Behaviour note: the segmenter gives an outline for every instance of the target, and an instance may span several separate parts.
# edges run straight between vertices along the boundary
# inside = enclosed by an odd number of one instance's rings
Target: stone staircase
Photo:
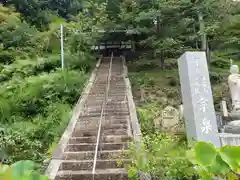
[[[125,165],[130,163],[127,153],[128,143],[132,138],[130,122],[130,115],[128,105],[126,92],[127,90],[124,78],[123,60],[120,58],[104,58],[97,69],[96,75],[86,99],[81,113],[77,119],[68,138],[65,138],[65,146],[57,151],[62,155],[57,155],[57,158],[53,159],[49,166],[47,173],[48,176],[56,180],[124,180],[128,179],[127,171]]]

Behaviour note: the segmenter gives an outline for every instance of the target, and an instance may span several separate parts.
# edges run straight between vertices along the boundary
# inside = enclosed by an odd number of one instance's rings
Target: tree
[[[38,31],[34,28],[29,26],[30,25],[20,19],[20,14],[14,11],[14,9],[10,8],[2,7],[4,6],[0,5],[0,42],[3,46],[3,49],[15,48],[17,47],[22,48],[20,47],[30,46],[31,44],[30,40],[37,32]]]

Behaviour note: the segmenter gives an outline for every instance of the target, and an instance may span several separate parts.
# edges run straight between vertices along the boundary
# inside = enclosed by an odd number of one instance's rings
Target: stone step
[[[110,98],[108,102],[107,100],[107,103],[105,107],[109,109],[116,108],[128,108],[128,106],[127,102],[118,102],[112,103],[110,100]],[[88,104],[85,104],[84,107],[84,109],[89,110],[94,110],[98,109],[96,110],[102,109],[102,104],[100,105],[96,104],[98,105],[94,105],[88,106]]]
[[[123,101],[127,100],[126,99],[126,97],[116,98],[109,97],[108,101],[112,102],[113,103],[117,103]]]
[[[128,135],[123,136],[119,135],[120,136],[112,135],[108,135],[110,136],[105,136],[103,137],[103,141],[101,142],[107,143],[111,143],[115,142],[116,143],[127,142],[131,140],[131,137],[127,136]],[[69,144],[73,144],[86,143],[95,143],[97,141],[97,137],[95,136],[91,136],[87,137],[83,137],[75,138],[70,138],[69,140]]]
[[[127,107],[125,108],[105,108],[104,112],[105,114],[110,113],[124,114],[128,114],[129,112],[128,108]],[[87,109],[83,111],[83,115],[88,114],[92,114],[96,115],[94,114],[101,116],[102,111],[101,109],[97,110],[89,110]]]
[[[99,119],[100,118],[93,120],[78,120],[76,126],[77,127],[81,126],[79,127],[81,127],[86,125],[90,127],[94,127],[98,125]],[[105,119],[105,121],[104,121],[106,125],[112,124],[110,125],[124,124],[128,123],[128,119],[127,118],[125,119],[121,119],[111,120]]]
[[[69,152],[82,151],[94,151],[96,147],[96,143],[91,144],[87,143],[82,143],[80,144],[68,144],[65,150],[65,151]],[[99,145],[99,149],[101,145],[101,150],[114,150],[127,149],[128,146],[127,143],[103,143]]]
[[[94,179],[97,180],[128,180],[128,175],[126,170],[122,168],[116,168],[118,169],[114,169],[96,170],[95,172]],[[92,170],[80,171],[73,171],[69,170],[71,171],[60,171],[58,172],[56,177],[55,180],[93,180]]]
[[[61,163],[59,170],[69,170],[73,171],[88,170],[93,168],[93,160],[77,161],[73,161],[69,160]],[[108,169],[123,168],[130,164],[131,162],[130,160],[124,159],[125,160],[120,159],[118,160],[97,160],[96,163],[96,169]]]
[[[113,92],[124,92],[126,87],[126,85],[117,84],[113,82],[111,83],[110,84],[110,89],[109,90]],[[115,90],[117,91],[112,91]]]
[[[83,131],[87,129],[89,131],[94,131],[99,128],[99,126],[98,121],[97,121],[90,123],[86,122],[80,123],[76,123],[76,125],[74,131],[74,132],[77,131]],[[102,128],[104,128],[104,130],[113,129],[127,129],[128,127],[127,121],[124,122],[126,123],[118,124],[120,123],[112,124],[108,123],[105,121],[103,121]]]
[[[102,92],[98,94],[93,93],[89,92],[88,94],[84,94],[84,95],[88,95],[88,97],[95,97],[104,96],[105,94],[106,93]]]
[[[85,104],[88,104],[90,101],[90,103],[94,103],[99,106],[103,105],[100,103],[103,102],[105,99],[105,97],[101,98],[87,98]]]
[[[123,111],[125,112],[119,111],[120,112],[115,111],[117,112],[113,111],[106,111],[102,114],[105,116],[127,116],[129,115],[129,111]],[[92,113],[87,112],[83,112],[81,116],[84,117],[99,117],[100,119],[101,114],[100,112],[96,113],[98,112],[95,113],[91,112]]]
[[[72,137],[81,137],[96,136],[98,131],[98,129],[91,131],[88,130],[84,131],[75,131],[72,133]],[[128,133],[126,129],[108,129],[101,132],[105,135],[127,135],[127,133]]]
[[[81,152],[64,152],[63,155],[63,159],[66,160],[92,160],[94,159],[95,151],[87,151],[83,152],[79,151]],[[96,159],[106,159],[104,160],[111,159],[124,159],[128,157],[127,153],[128,151],[129,150],[122,151],[124,150],[115,150],[113,151],[106,151],[98,152],[98,158]]]
[[[115,120],[126,119],[130,119],[130,115],[129,117],[130,114],[124,115],[118,114],[120,115],[105,115],[105,119],[110,120]],[[101,116],[86,115],[81,114],[79,117],[80,122],[82,120],[93,120],[98,119],[99,121],[100,117]]]

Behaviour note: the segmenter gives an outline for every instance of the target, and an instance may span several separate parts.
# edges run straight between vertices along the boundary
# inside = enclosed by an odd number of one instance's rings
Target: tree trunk
[[[165,51],[161,50],[160,59],[160,67],[164,67],[164,60],[165,62],[164,56],[164,52]]]
[[[206,36],[207,38],[205,31],[205,23],[203,17],[203,15],[201,11],[198,11],[198,17],[200,30],[201,38],[201,50],[206,52],[207,48],[206,45],[207,47],[207,40]]]
[[[207,45],[206,54],[208,62],[211,62],[211,54],[208,42],[207,41]]]
[[[157,16],[157,30],[156,35],[159,40],[161,37],[160,31],[161,29],[160,16]],[[163,67],[164,65],[164,52],[165,51],[161,50],[160,57],[160,67]]]
[[[141,97],[140,101],[143,102],[145,101],[145,93],[144,88],[140,88]]]
[[[156,31],[158,39],[160,36],[160,31],[161,27],[159,26],[161,26],[160,21],[160,16],[157,16],[157,31]]]
[[[132,40],[131,41],[132,46],[132,50],[134,53],[136,49],[135,44],[135,39],[133,35],[132,36]]]
[[[198,39],[195,39],[195,45],[196,49],[200,48],[198,46]],[[196,35],[196,25],[195,24],[193,25],[194,35]]]

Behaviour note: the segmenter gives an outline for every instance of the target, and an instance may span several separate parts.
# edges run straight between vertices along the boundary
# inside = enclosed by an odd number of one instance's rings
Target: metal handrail
[[[106,99],[105,107],[108,103],[108,99],[110,86],[110,82],[112,74],[111,75],[112,69],[112,65],[113,55],[113,51],[111,54],[110,65],[108,74],[107,87],[107,91],[106,89],[107,95],[105,101]],[[100,135],[99,139],[100,137],[99,143],[100,151],[102,151],[102,141],[103,139],[102,132],[104,132],[105,122],[106,118],[105,120],[105,115],[103,120],[102,118],[103,121],[101,125],[102,127],[100,128],[104,128],[100,131]]]
[[[109,70],[107,80],[107,84],[105,94],[105,98],[102,105],[101,111],[101,115],[99,121],[99,127],[98,132],[96,145],[95,150],[93,165],[92,174],[93,180],[95,179],[95,173],[96,165],[98,150],[101,133],[102,123],[103,116],[105,109],[105,107],[107,103],[108,97],[109,85],[111,73],[112,62],[113,56],[113,52],[111,56],[111,57]],[[104,114],[104,118],[105,118],[105,115]]]

